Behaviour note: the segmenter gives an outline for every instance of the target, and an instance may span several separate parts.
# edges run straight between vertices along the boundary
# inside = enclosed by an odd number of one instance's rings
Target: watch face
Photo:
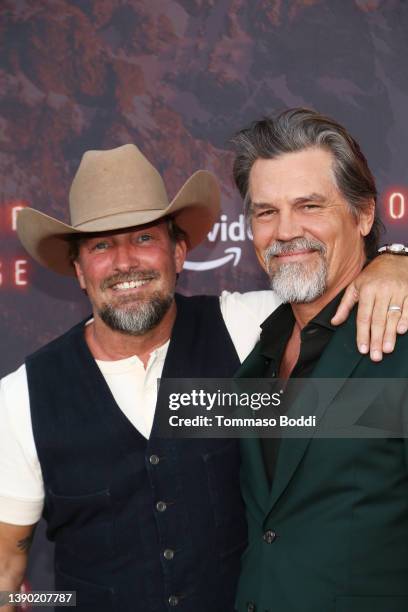
[[[379,254],[380,253],[387,253],[399,255],[404,255],[408,256],[408,247],[403,244],[397,243],[392,243],[394,244],[389,244],[382,247],[378,249]]]
[[[407,249],[406,248],[403,244],[392,244],[389,246],[389,250],[394,253],[406,252]]]

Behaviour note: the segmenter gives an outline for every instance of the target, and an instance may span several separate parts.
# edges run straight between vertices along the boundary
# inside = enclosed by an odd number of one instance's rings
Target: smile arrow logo
[[[241,247],[230,247],[225,249],[223,257],[213,260],[202,262],[197,262],[185,261],[184,265],[184,269],[198,271],[205,271],[213,269],[220,267],[233,260],[233,266],[238,265],[241,257]]]

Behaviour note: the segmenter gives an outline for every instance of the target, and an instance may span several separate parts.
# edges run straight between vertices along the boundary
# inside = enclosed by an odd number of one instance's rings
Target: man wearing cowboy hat
[[[194,173],[169,205],[162,178],[134,145],[126,145],[110,151],[90,151],[84,155],[70,191],[71,222],[70,226],[31,209],[21,211],[18,221],[18,234],[27,251],[40,263],[64,275],[75,272],[92,305],[93,315],[31,356],[19,370],[2,380],[0,391],[1,428],[0,493],[0,590],[18,590],[24,574],[30,538],[42,513],[48,524],[48,537],[55,542],[56,590],[76,591],[78,610],[159,612],[175,608],[190,612],[232,612],[241,553],[246,545],[246,524],[238,481],[239,449],[234,440],[164,440],[155,435],[156,381],[158,377],[231,377],[256,340],[260,323],[279,303],[272,292],[238,295],[184,297],[174,294],[176,278],[182,269],[186,251],[202,241],[219,214],[219,190],[213,175],[202,171]],[[245,330],[238,322],[245,317]]]

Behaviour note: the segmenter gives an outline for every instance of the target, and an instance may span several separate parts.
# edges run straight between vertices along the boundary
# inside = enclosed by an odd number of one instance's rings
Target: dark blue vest
[[[77,609],[82,611],[115,612],[164,612],[175,609],[185,612],[231,612],[234,608],[234,598],[241,554],[246,544],[246,524],[239,485],[239,449],[237,441],[216,439],[170,440],[158,439],[153,434],[147,442],[119,409],[85,342],[82,322],[67,333],[28,358],[26,362],[34,437],[42,470],[45,489],[44,516],[48,523],[48,537],[56,542],[55,555],[56,589],[77,591]],[[238,367],[239,360],[222,318],[217,297],[188,297],[177,296],[177,315],[162,377],[230,377]]]

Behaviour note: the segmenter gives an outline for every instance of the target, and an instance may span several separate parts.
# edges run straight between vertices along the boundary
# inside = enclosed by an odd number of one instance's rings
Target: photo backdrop
[[[201,167],[213,171],[222,183],[223,212],[204,244],[192,252],[178,285],[182,293],[218,293],[223,289],[244,291],[266,287],[266,281],[255,260],[241,213],[241,203],[231,181],[232,156],[227,143],[233,133],[253,120],[288,107],[303,105],[325,112],[343,123],[361,144],[379,184],[378,206],[387,228],[387,241],[407,241],[408,217],[408,74],[408,2],[401,0],[0,0],[0,329],[1,335],[0,376],[16,368],[29,353],[66,330],[90,311],[74,279],[59,277],[31,262],[15,236],[15,216],[21,206],[31,206],[68,222],[67,192],[84,150],[110,148],[134,141],[163,175],[170,199],[193,172]],[[50,546],[45,543],[40,525],[28,578],[32,588],[44,589],[52,585]]]

